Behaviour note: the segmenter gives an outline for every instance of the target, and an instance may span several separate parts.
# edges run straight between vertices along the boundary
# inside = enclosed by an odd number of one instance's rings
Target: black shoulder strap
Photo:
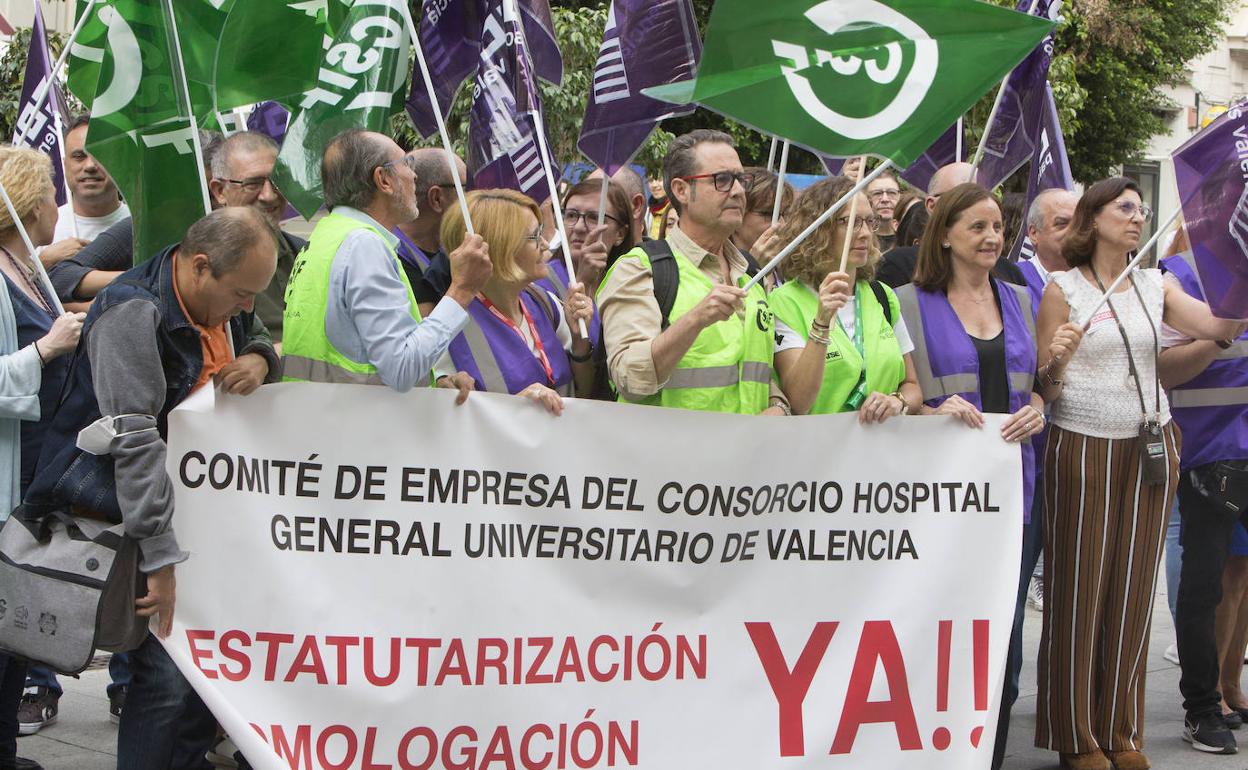
[[[652,271],[654,295],[659,307],[661,318],[661,329],[666,330],[670,324],[670,316],[679,286],[679,270],[670,246],[665,239],[641,242],[640,247],[649,259]]]
[[[537,302],[554,327],[558,327],[559,318],[551,300],[550,295],[542,287],[531,284],[525,288],[525,292],[533,299]]]
[[[869,284],[878,302],[882,308],[884,315],[889,326],[893,326],[893,312],[885,290],[881,282],[872,279]]]
[[[761,266],[753,256],[747,251],[743,249],[738,250],[745,260],[747,264],[746,274],[752,278],[761,270]]]

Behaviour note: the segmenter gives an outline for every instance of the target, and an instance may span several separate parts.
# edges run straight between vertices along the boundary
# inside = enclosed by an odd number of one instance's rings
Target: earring
[[[942,248],[948,249],[949,247],[950,249],[950,243],[946,242],[942,244]]]

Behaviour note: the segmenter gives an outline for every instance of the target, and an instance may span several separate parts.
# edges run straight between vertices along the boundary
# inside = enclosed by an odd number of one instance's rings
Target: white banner
[[[975,431],[944,417],[909,417],[863,428],[852,415],[793,418],[740,417],[570,400],[559,419],[518,398],[478,393],[456,408],[451,390],[400,394],[378,387],[294,384],[267,386],[248,398],[199,394],[170,417],[169,471],[177,486],[176,531],[191,560],[179,566],[176,621],[168,650],[256,769],[483,770],[590,768],[988,768],[1018,577],[1022,511],[1019,450],[999,439],[1000,416]]]

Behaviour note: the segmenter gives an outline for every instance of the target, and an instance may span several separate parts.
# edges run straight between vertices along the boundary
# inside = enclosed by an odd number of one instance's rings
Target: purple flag
[[[1184,218],[1205,296],[1215,314],[1220,317],[1238,319],[1248,317],[1248,173],[1243,170],[1248,167],[1248,105],[1242,103],[1234,106],[1189,140],[1173,153],[1177,184]]]
[[[1074,190],[1074,182],[1051,88],[1046,84],[1038,135],[1034,141],[1035,149],[1031,162],[1025,212],[1041,191],[1056,188]],[[1010,261],[1031,258],[1035,253],[1033,244],[1027,234],[1027,226],[1025,222],[1009,253]]]
[[[952,125],[917,159],[909,166],[900,172],[900,176],[908,183],[922,192],[927,192],[932,177],[939,168],[954,162],[965,160],[965,143],[959,142],[958,132],[962,126],[960,119]],[[959,158],[958,149],[962,144],[962,156]]]
[[[49,54],[45,29],[40,3],[34,0],[34,18],[19,104],[19,114],[14,128],[13,145],[27,147],[47,153],[52,161],[53,180],[58,205],[63,205],[68,201],[63,164],[63,149],[61,145],[58,125],[68,113],[59,83],[53,83],[48,97],[40,110],[36,111],[34,97],[41,84],[50,77],[52,59]]]
[[[468,173],[476,188],[510,188],[524,193],[540,203],[550,195],[542,156],[539,150],[534,113],[540,110],[539,96],[523,35],[514,35],[514,23],[504,11],[509,0],[491,0],[488,14],[485,18],[470,121],[467,164]]]
[[[480,59],[485,20],[491,4],[486,0],[423,0],[420,21],[420,41],[438,100],[438,107],[444,117],[449,110],[456,92],[465,79],[477,71]],[[526,37],[533,55],[536,74],[543,79],[557,84],[562,81],[563,66],[555,35],[548,0],[519,0]],[[437,125],[423,78],[417,67],[412,76],[406,109],[416,130],[427,138],[437,133]]]
[[[696,23],[688,0],[612,0],[593,78],[593,86],[577,147],[610,176],[629,162],[661,119],[692,113],[694,105],[674,105],[642,95],[641,89],[695,78],[701,47]]]
[[[1034,140],[1043,117],[1046,87],[1053,46],[1053,34],[1049,33],[1031,54],[1015,67],[1006,80],[1000,106],[990,133],[983,141],[984,150],[977,176],[979,183],[990,189],[1000,184],[1031,158],[1035,151]],[[1059,17],[1061,0],[1019,0],[1017,10],[1026,14],[1034,1],[1034,15],[1056,21]]]
[[[840,175],[843,169],[846,159],[842,158],[837,158],[820,154],[816,154],[822,165],[830,176]]]
[[[255,106],[247,117],[246,125],[247,130],[258,132],[270,137],[280,146],[284,140],[290,116],[289,112],[279,103],[272,101],[266,101]]]

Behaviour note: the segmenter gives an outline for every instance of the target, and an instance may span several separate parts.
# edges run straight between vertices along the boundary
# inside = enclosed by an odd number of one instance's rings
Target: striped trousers
[[[1146,485],[1140,475],[1140,446],[1137,438],[1114,440],[1091,437],[1052,425],[1045,452],[1045,594],[1042,635],[1038,663],[1038,694],[1035,745],[1064,753],[1085,753],[1097,748],[1110,751],[1141,750],[1143,740],[1146,663],[1153,602],[1168,513],[1177,488],[1181,436],[1173,420],[1163,430],[1170,467],[1166,484]]]

